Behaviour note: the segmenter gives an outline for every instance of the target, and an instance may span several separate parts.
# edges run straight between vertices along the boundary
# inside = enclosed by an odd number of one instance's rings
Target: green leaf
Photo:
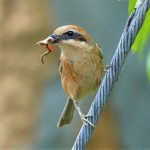
[[[139,56],[139,58],[143,58],[142,57],[143,50],[145,46],[147,43],[148,39],[150,39],[150,8],[147,13],[143,24],[134,42],[132,46],[132,52],[138,52]],[[128,7],[128,11],[129,15],[134,9],[135,5],[137,1],[138,0],[128,0],[129,4]],[[150,50],[148,55],[146,64],[148,79],[150,82]]]
[[[128,12],[129,14],[133,11],[137,0],[128,0],[129,4],[128,5]]]
[[[148,64],[146,64],[147,68],[145,69],[147,69],[147,73],[149,82],[150,82],[150,50],[149,52],[146,63]]]
[[[143,50],[145,45],[146,45],[148,38],[149,40],[150,34],[150,10],[148,10],[148,11],[145,18],[143,25],[138,34],[132,46],[132,51],[134,52],[138,51],[140,56],[141,54],[142,56],[142,52]]]
[[[147,41],[150,36],[150,10],[148,10],[148,11],[145,18],[143,25],[140,30],[132,46],[132,51],[134,52],[138,51],[139,53],[140,58],[142,56],[142,52],[144,48],[145,44],[146,46]],[[138,0],[128,0],[129,3],[128,8],[128,13],[130,14],[134,9],[135,5],[137,1]]]

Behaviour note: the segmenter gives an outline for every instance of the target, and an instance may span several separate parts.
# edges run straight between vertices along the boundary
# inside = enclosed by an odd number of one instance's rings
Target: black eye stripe
[[[84,36],[79,33],[71,31],[68,31],[62,35],[62,40],[67,40],[72,39],[86,42],[87,41],[84,37]]]
[[[84,36],[79,33],[72,31],[68,31],[70,32],[67,32],[61,35],[53,34],[49,35],[53,38],[54,38],[54,42],[52,43],[58,43],[60,41],[66,40],[73,39],[77,41],[82,41],[87,42],[87,41],[84,37]]]

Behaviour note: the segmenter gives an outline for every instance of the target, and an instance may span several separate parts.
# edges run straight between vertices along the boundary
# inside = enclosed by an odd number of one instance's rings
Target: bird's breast
[[[103,74],[103,63],[99,56],[95,55],[96,56],[88,55],[83,55],[83,57],[81,57],[74,59],[70,59],[63,56],[61,56],[60,61],[60,72],[62,85],[64,89],[64,91],[68,94],[70,98],[77,100],[79,100],[90,92],[95,91],[100,83],[101,79],[101,75]]]

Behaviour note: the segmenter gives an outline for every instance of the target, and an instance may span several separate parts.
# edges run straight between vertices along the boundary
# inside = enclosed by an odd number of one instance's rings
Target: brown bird
[[[41,56],[41,60],[43,61],[43,57],[52,51],[50,47],[50,43],[51,44],[57,45],[60,49],[61,51],[60,62],[59,70],[61,78],[62,85],[65,92],[68,96],[68,99],[64,109],[60,118],[58,122],[57,126],[60,127],[66,124],[69,124],[72,120],[75,108],[76,108],[83,123],[88,124],[94,127],[94,123],[93,125],[88,119],[88,116],[83,114],[79,106],[79,101],[84,97],[89,94],[93,92],[96,93],[97,90],[101,82],[102,78],[104,74],[104,70],[103,57],[102,52],[98,44],[94,43],[94,42],[91,36],[82,28],[78,26],[74,25],[66,25],[56,29],[53,34],[49,35],[46,39],[38,42],[37,44],[41,45],[45,45],[47,47],[48,51]]]

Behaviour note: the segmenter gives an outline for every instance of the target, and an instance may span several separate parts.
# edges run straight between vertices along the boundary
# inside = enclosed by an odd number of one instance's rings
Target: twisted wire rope
[[[93,101],[89,111],[87,115],[93,116],[88,118],[94,125],[96,125],[105,104],[110,92],[111,91],[116,80],[118,80],[118,77],[125,60],[137,35],[144,21],[144,19],[146,15],[147,10],[150,8],[150,0],[145,0],[144,3],[139,5],[129,17],[127,21],[126,25],[121,37],[114,55],[110,63],[110,67],[107,69],[101,84],[99,88]],[[75,141],[74,146],[73,144],[72,150],[81,150],[85,149],[86,144],[87,144],[94,129],[92,126],[83,124]]]

